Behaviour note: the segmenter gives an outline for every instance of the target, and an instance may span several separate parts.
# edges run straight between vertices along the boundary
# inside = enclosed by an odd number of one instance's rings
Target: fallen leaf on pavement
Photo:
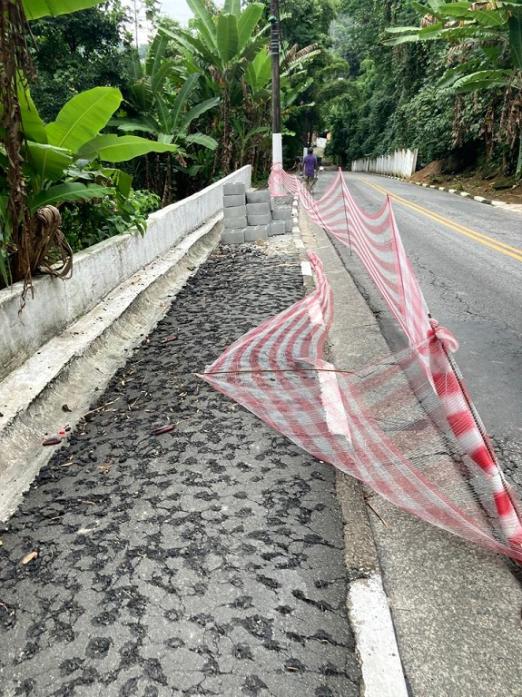
[[[44,440],[42,444],[44,446],[49,446],[61,444],[62,440],[59,436],[52,436],[45,439]]]
[[[22,565],[26,565],[32,561],[38,558],[39,554],[38,555],[38,551],[34,550],[25,555],[21,560],[20,562]]]
[[[155,428],[152,432],[151,435],[159,435],[163,434],[168,433],[174,430],[174,425],[170,424],[166,424],[166,425],[159,427]]]
[[[107,475],[110,471],[112,466],[112,462],[108,461],[98,465],[98,468],[102,474]]]

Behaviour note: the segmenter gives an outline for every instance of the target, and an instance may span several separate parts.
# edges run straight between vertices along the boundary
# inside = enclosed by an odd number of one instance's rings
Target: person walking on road
[[[308,148],[308,154],[304,157],[303,164],[303,172],[307,189],[311,192],[317,178],[318,165],[318,161],[313,151],[313,148]]]

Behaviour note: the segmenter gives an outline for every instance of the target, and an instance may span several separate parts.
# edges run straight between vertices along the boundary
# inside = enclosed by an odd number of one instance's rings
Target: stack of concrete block
[[[224,185],[223,195],[224,215],[224,230],[222,236],[222,241],[229,244],[235,244],[245,242],[245,236],[244,231],[247,226],[246,191],[244,183],[228,183]]]
[[[245,242],[251,242],[261,240],[267,240],[269,235],[271,219],[272,221],[270,202],[270,195],[268,191],[248,191],[246,194],[247,219],[248,227],[245,231]]]
[[[268,190],[245,191],[245,185],[238,183],[224,184],[224,230],[222,236],[222,242],[229,244],[238,244],[244,242],[253,242],[259,240],[267,240],[269,236],[279,235],[292,232],[292,211],[291,206],[278,206],[272,201]]]
[[[288,234],[292,232],[293,225],[292,212],[292,204],[280,203],[276,201],[278,200],[274,198],[272,208],[272,215],[274,222],[283,223],[285,228],[284,232],[288,233]]]

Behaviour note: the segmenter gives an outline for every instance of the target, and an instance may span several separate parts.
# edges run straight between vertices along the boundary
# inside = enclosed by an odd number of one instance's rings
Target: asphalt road
[[[436,190],[427,189],[384,177],[351,173],[346,175],[348,184],[357,203],[367,210],[374,211],[381,207],[386,192],[393,197],[395,214],[402,238],[433,316],[456,335],[460,343],[457,359],[474,400],[502,459],[504,468],[519,488],[522,483],[522,215]],[[337,244],[343,259],[372,308],[383,319],[387,314],[371,282],[355,259]],[[335,174],[325,173],[320,178],[316,192],[318,197]],[[393,333],[390,324],[385,319],[381,322],[385,335]]]

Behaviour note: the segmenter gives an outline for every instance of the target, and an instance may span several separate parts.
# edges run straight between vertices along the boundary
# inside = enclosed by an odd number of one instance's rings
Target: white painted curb
[[[359,655],[364,685],[364,697],[409,697],[388,602],[379,573],[375,573],[368,578],[357,579],[350,584],[348,595],[348,610],[356,641],[356,647]]]
[[[425,188],[436,189],[466,198],[472,199],[477,202],[495,207],[500,207],[511,212],[522,213],[522,204],[514,204],[496,200],[491,200],[481,196],[475,196],[467,192],[445,187],[443,186],[430,185],[425,182],[412,181],[408,178],[400,177],[384,174],[378,174],[375,172],[367,172],[367,174],[373,174],[375,175],[393,179]]]
[[[363,682],[361,694],[365,697],[409,697],[390,609],[383,585],[380,571],[374,570],[369,577],[357,578],[349,582],[347,609],[356,640],[356,647],[362,672]],[[301,259],[301,269],[305,284],[313,276],[310,261]],[[300,237],[300,229],[297,225],[294,229],[294,239],[297,249],[305,250],[305,246]],[[350,436],[345,414],[341,429],[346,438]],[[322,384],[321,391],[326,387]]]

